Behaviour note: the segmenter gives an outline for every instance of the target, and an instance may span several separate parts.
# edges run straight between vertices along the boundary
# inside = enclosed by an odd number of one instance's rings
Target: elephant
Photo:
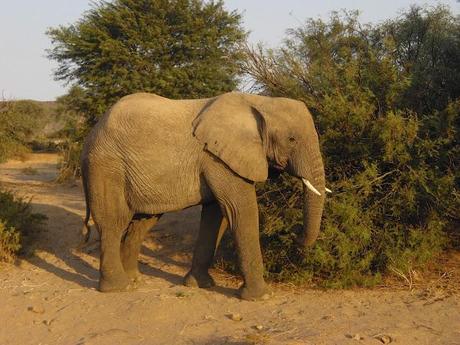
[[[212,98],[173,100],[149,93],[137,93],[120,98],[100,119],[85,139],[81,156],[81,171],[86,203],[85,234],[87,241],[89,234],[88,220],[91,216],[100,236],[100,271],[99,290],[103,292],[124,291],[134,288],[139,278],[138,257],[143,239],[163,214],[202,204],[200,227],[190,269],[184,279],[184,285],[206,288],[216,285],[209,272],[220,237],[227,227],[234,237],[239,265],[244,281],[239,290],[239,297],[246,300],[265,299],[271,292],[263,277],[264,270],[259,239],[259,222],[255,183],[267,180],[268,170],[285,171],[303,181],[303,228],[298,240],[303,246],[312,245],[318,236],[325,199],[325,175],[318,137],[311,114],[303,102],[287,98],[263,96],[239,92],[230,92]]]

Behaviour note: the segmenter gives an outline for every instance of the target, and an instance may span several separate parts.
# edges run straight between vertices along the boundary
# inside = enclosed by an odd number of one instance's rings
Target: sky
[[[51,48],[51,43],[46,33],[47,28],[75,23],[90,6],[91,0],[0,0],[0,97],[8,99],[21,99],[52,100],[65,93],[67,88],[62,81],[54,81],[52,72],[57,66],[55,62],[47,59],[45,50]],[[297,27],[308,18],[327,18],[331,12],[342,9],[359,10],[361,21],[376,23],[395,17],[412,4],[426,5],[447,4],[456,15],[460,14],[460,0],[321,0],[225,0],[225,5],[228,10],[236,10],[243,13],[244,27],[251,32],[249,39],[251,43],[261,42],[272,47],[279,45],[285,35],[287,29]]]

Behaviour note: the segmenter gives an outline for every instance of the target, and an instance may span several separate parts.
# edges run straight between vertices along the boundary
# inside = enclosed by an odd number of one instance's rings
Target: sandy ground
[[[58,156],[53,154],[33,154],[27,162],[11,161],[0,166],[0,180],[3,185],[25,196],[32,196],[33,210],[46,214],[49,218],[45,229],[39,236],[33,253],[23,258],[15,265],[0,266],[0,344],[234,344],[431,344],[451,345],[460,343],[460,307],[458,294],[442,290],[381,288],[371,290],[323,291],[274,286],[275,294],[272,299],[262,302],[246,302],[235,298],[235,289],[240,282],[236,279],[217,271],[213,272],[219,286],[209,290],[187,288],[181,285],[182,277],[190,265],[191,252],[199,222],[199,207],[165,216],[145,241],[141,258],[141,270],[145,276],[146,284],[136,292],[102,294],[96,290],[98,277],[98,243],[95,235],[83,253],[75,249],[79,241],[84,205],[80,184],[62,186],[51,181],[56,177]]]

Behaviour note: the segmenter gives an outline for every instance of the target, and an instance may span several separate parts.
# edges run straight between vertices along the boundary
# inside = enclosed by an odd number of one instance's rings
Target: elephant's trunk
[[[323,162],[318,149],[318,153],[314,155],[307,177],[303,179],[303,237],[300,239],[301,245],[308,246],[313,244],[317,238],[319,233],[324,205],[326,191],[325,184],[325,175]]]

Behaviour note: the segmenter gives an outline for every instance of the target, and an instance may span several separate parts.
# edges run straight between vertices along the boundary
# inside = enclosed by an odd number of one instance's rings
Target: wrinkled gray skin
[[[239,93],[229,93],[210,99],[186,100],[171,100],[153,94],[139,93],[122,98],[100,120],[86,139],[81,160],[83,180],[87,205],[87,223],[90,213],[101,236],[100,276],[99,291],[121,291],[133,288],[139,278],[137,259],[144,236],[154,225],[163,213],[179,210],[199,204],[203,205],[200,229],[193,258],[192,266],[184,281],[186,286],[211,287],[214,282],[208,271],[221,235],[228,227],[234,235],[240,267],[244,280],[239,296],[251,300],[265,298],[268,290],[263,278],[263,266],[259,240],[258,206],[256,201],[255,182],[267,180],[268,166],[287,172],[296,177],[307,179],[321,193],[321,197],[304,187],[304,235],[300,241],[305,245],[312,244],[318,235],[324,203],[325,187],[324,171],[317,135],[311,115],[302,102],[284,98],[275,98]]]

